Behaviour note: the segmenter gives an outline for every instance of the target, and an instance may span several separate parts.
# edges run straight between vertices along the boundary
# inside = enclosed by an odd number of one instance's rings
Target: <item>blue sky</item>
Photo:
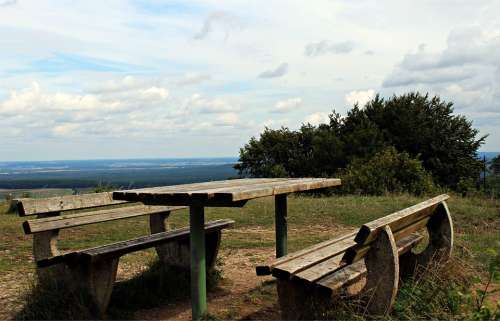
[[[377,93],[387,96],[412,90],[421,90],[454,102],[456,112],[467,116],[483,134],[491,134],[481,150],[500,151],[500,20],[496,17],[500,9],[500,2],[479,0],[405,1],[225,1],[205,0],[189,1],[133,0],[88,1],[0,0],[0,160],[31,160],[108,158],[236,156],[240,147],[267,127],[285,126],[295,129],[305,122],[316,124],[326,121],[328,113],[333,109],[343,114],[356,102],[363,104]]]

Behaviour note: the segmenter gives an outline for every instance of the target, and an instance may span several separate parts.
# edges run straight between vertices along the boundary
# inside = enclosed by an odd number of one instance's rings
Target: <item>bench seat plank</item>
[[[336,272],[319,279],[319,280],[315,283],[334,292],[338,291],[341,287],[350,285],[359,280],[366,275],[367,271],[365,266],[364,261],[358,261],[345,267]],[[410,250],[424,238],[420,235],[416,234],[412,234],[402,239],[397,242],[398,250],[398,255],[400,256]]]
[[[348,237],[339,241],[317,250],[298,257],[292,260],[274,267],[272,275],[281,278],[286,278],[293,274],[295,274],[317,264],[344,253],[349,248],[356,245],[354,241],[354,237]]]
[[[190,228],[186,227],[170,231],[163,232],[119,242],[87,249],[72,252],[58,256],[36,261],[38,267],[44,267],[65,262],[71,263],[77,260],[82,259],[93,261],[111,257],[119,257],[126,254],[141,250],[172,241],[176,241],[189,238]],[[208,233],[232,226],[235,222],[233,220],[225,219],[212,221],[205,224],[205,232]]]
[[[98,210],[68,215],[64,215],[52,217],[29,220],[23,222],[23,228],[26,234],[30,234],[57,229],[63,229],[78,226],[114,220],[128,218],[145,215],[161,214],[170,211],[178,210],[186,208],[181,206],[155,206],[135,205],[133,206],[121,207],[110,209]]]
[[[306,248],[287,255],[274,260],[273,262],[268,265],[256,266],[256,272],[258,276],[268,275],[272,275],[272,270],[279,265],[310,253],[345,239],[350,238],[354,238],[357,232],[353,232],[336,238],[324,241]]]

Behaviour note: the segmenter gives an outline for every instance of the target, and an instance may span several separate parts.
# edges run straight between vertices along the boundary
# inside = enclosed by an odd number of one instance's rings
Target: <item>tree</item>
[[[362,108],[356,105],[343,118],[334,111],[330,116],[329,124],[321,124],[317,126],[306,124],[296,131],[285,128],[274,130],[266,128],[258,140],[255,136],[240,151],[240,162],[236,167],[242,176],[268,177],[283,176],[295,177],[304,176],[336,176],[353,161],[368,160],[378,153],[392,146],[398,153],[407,153],[409,158],[420,160],[424,169],[430,173],[439,185],[457,188],[459,182],[466,180],[478,180],[482,162],[476,158],[477,150],[484,142],[486,136],[478,137],[478,130],[472,127],[472,122],[460,115],[453,115],[453,104],[442,100],[436,96],[431,98],[426,94],[410,93],[398,96],[395,95],[386,100],[378,95]]]
[[[399,152],[408,152],[412,157],[421,159],[426,170],[430,171],[437,182],[444,186],[456,187],[461,179],[469,179],[478,180],[481,169],[481,161],[476,158],[478,149],[484,142],[486,135],[476,139],[479,132],[472,127],[472,123],[463,116],[453,114],[453,103],[443,101],[437,96],[429,98],[428,94],[424,95],[417,93],[408,93],[385,100],[378,95],[372,100],[366,104],[364,109],[348,115],[346,122],[354,122],[367,119],[382,132],[384,142],[395,147]]]
[[[490,165],[490,169],[493,175],[500,175],[500,155],[498,155],[492,159]]]

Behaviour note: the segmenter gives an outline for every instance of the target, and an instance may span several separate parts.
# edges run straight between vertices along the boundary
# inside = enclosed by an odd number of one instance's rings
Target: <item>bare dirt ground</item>
[[[221,255],[225,263],[223,269],[224,278],[220,285],[216,290],[209,294],[208,303],[210,315],[211,314],[223,319],[239,319],[250,320],[275,319],[279,318],[279,311],[277,305],[276,297],[272,295],[271,300],[262,301],[262,295],[253,295],[254,290],[258,292],[263,282],[272,280],[272,277],[257,277],[255,273],[255,267],[257,263],[263,263],[272,260],[274,253],[273,247],[267,249],[246,249],[230,250],[224,251]],[[137,311],[135,314],[135,319],[174,320],[191,320],[191,312],[190,301],[173,304],[152,309]],[[274,292],[274,286],[271,285],[270,287]]]

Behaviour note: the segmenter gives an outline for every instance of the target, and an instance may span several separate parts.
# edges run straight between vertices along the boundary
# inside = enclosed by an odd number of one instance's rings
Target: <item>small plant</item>
[[[96,193],[100,193],[113,191],[115,189],[112,185],[107,183],[103,183],[101,180],[95,188],[94,186],[93,192]]]

